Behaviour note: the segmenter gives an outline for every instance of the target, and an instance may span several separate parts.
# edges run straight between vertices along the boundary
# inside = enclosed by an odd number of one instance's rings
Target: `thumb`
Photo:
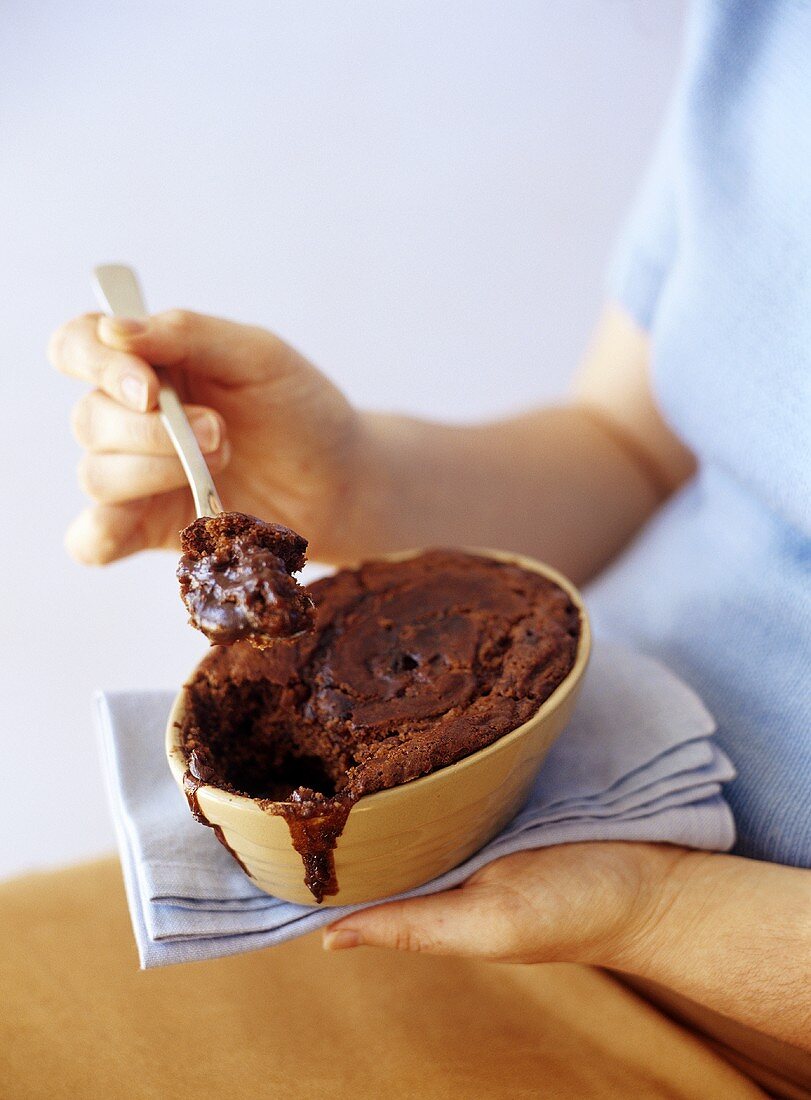
[[[179,549],[179,531],[193,519],[193,507],[188,489],[185,488],[124,503],[91,507],[80,513],[69,527],[65,537],[65,544],[69,554],[81,564],[104,565],[146,549]]]
[[[98,322],[98,337],[106,346],[138,356],[150,364],[170,368],[175,367],[201,373],[214,380],[233,385],[247,384],[265,379],[273,370],[274,363],[281,365],[296,354],[281,341],[266,330],[184,310],[172,310],[143,319],[137,319],[102,316]]]
[[[470,881],[462,887],[427,897],[385,904],[357,912],[331,925],[324,931],[323,945],[328,951],[363,945],[386,947],[407,951],[506,960],[520,955],[519,921],[508,896],[491,883]]]

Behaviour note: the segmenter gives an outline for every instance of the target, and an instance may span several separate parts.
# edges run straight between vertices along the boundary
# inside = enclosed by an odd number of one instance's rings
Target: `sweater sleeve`
[[[650,330],[654,322],[659,301],[673,264],[677,247],[676,186],[677,160],[675,155],[677,124],[677,104],[674,100],[629,214],[620,233],[607,273],[607,290],[610,297],[621,304],[643,329]]]

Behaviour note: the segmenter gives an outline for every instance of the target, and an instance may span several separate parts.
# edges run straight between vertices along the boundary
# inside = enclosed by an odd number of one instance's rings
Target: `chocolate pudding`
[[[400,562],[375,561],[315,582],[309,589],[317,608],[314,631],[261,652],[244,645],[212,649],[190,683],[181,740],[189,762],[192,784],[207,783],[257,799],[268,811],[286,817],[295,846],[305,860],[305,880],[317,902],[337,890],[331,853],[353,803],[363,795],[399,785],[453,763],[491,743],[529,719],[573,668],[580,634],[580,614],[566,592],[549,579],[514,565],[454,550],[433,550]]]
[[[269,523],[241,513],[227,512],[212,518],[198,518],[181,532],[182,557],[177,570],[183,600],[190,615],[190,622],[215,644],[229,645],[244,638],[257,648],[264,648],[279,638],[290,637],[311,629],[314,622],[314,610],[311,598],[291,575],[305,565],[306,539],[282,525]]]

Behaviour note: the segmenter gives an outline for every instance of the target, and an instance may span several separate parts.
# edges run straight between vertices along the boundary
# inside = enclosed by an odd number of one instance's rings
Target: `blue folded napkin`
[[[412,892],[413,897],[456,886],[488,862],[516,851],[575,841],[623,840],[664,842],[711,850],[728,850],[734,842],[734,823],[720,786],[734,777],[734,767],[711,739],[715,723],[695,693],[659,663],[607,641],[597,641],[573,719],[547,756],[525,807],[499,836],[459,867]],[[97,724],[132,921],[142,968],[234,954],[274,945],[326,924],[357,907],[330,908],[292,904],[264,895],[242,872],[209,830],[194,821],[164,757],[164,730],[173,695],[166,692],[106,692],[96,695]]]

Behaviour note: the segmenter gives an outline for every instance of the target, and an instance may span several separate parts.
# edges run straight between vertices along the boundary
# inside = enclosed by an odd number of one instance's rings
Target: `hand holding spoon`
[[[310,596],[291,575],[304,566],[307,541],[288,528],[240,513],[225,512],[207,465],[177,393],[164,370],[154,367],[159,379],[158,411],[190,484],[197,518],[180,534],[183,553],[177,572],[183,600],[190,614],[190,622],[216,644],[227,644],[244,639],[261,649],[279,638],[292,637],[312,628],[315,612]],[[102,265],[94,268],[93,285],[99,303],[110,315],[146,320],[149,316],[134,269],[124,265]]]

